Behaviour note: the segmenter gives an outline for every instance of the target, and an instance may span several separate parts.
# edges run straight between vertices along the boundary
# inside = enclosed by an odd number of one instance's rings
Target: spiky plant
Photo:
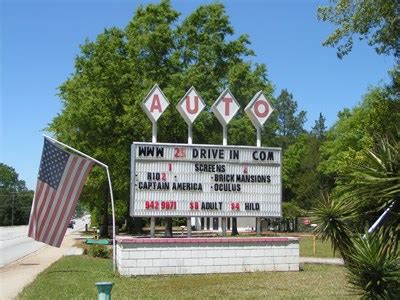
[[[334,251],[339,251],[344,259],[352,245],[352,239],[351,241],[352,234],[351,221],[356,217],[354,213],[355,209],[351,202],[344,201],[339,198],[333,198],[326,194],[322,194],[321,200],[316,208],[311,211],[312,222],[318,225],[314,230],[318,237],[324,241],[329,240]]]
[[[398,251],[388,252],[384,250],[384,246],[387,242],[379,232],[359,237],[354,239],[352,249],[348,254],[348,260],[346,265],[347,271],[347,277],[352,289],[355,293],[360,295],[365,299],[395,299],[400,296],[400,259]]]
[[[346,189],[356,202],[357,213],[360,219],[366,219],[371,226],[387,209],[388,211],[380,222],[379,227],[379,232],[386,241],[385,251],[396,251],[398,245],[400,241],[400,133],[398,137],[384,138],[380,139],[375,150],[366,151],[364,163],[351,166],[347,180]]]

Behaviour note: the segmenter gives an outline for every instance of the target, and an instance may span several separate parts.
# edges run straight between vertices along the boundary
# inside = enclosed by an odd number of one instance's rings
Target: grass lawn
[[[334,255],[332,248],[330,242],[322,242],[321,240],[317,239],[316,240],[316,253],[314,256],[313,251],[313,237],[311,236],[301,236],[300,234],[299,238],[300,246],[300,256],[305,257],[321,257],[332,258],[334,257],[339,258],[341,257],[339,253],[337,251]]]
[[[111,260],[99,259],[86,256],[70,256],[64,257],[38,276],[34,282],[23,290],[20,295],[20,299],[96,299],[97,293],[95,282],[110,281],[114,283],[112,298],[117,299],[141,299],[145,298],[160,299],[183,299],[224,298],[246,299],[265,298],[355,298],[347,291],[344,267],[337,266],[317,265],[304,265],[304,271],[296,272],[265,272],[230,274],[202,275],[158,276],[136,277],[128,278],[114,275],[112,271]]]

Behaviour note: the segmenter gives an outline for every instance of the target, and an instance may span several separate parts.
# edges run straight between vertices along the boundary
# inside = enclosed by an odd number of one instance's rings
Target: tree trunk
[[[172,224],[172,219],[170,216],[169,218],[165,218],[165,237],[173,237]]]
[[[239,235],[239,233],[237,227],[237,218],[232,218],[232,230],[231,235],[234,236]]]
[[[110,195],[107,188],[106,187],[105,191],[103,199],[104,199],[103,203],[102,214],[102,219],[100,228],[100,236],[103,237],[107,237],[108,235],[108,206],[110,202]]]

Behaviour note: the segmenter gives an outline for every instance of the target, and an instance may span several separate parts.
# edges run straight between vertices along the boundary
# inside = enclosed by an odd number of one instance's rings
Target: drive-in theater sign
[[[156,121],[168,106],[169,101],[156,84],[143,103],[143,108],[153,123],[153,143],[133,143],[131,151],[131,195],[130,216],[162,217],[171,216],[193,217],[198,216],[221,217],[281,217],[281,150],[277,148],[270,148],[239,146],[205,145],[191,144],[191,126],[196,118],[205,107],[204,102],[193,87],[186,94],[177,105],[178,110],[188,124],[189,134],[189,144],[164,144],[156,143]],[[273,110],[261,90],[253,98],[245,110],[257,130],[257,145],[260,145],[260,129]],[[226,128],[229,122],[239,109],[238,103],[228,88],[220,96],[214,104],[212,110],[221,123],[224,129],[224,143],[226,143]]]

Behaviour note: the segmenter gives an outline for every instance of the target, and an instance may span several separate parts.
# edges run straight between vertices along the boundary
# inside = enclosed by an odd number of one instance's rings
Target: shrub
[[[110,250],[104,245],[92,245],[88,246],[86,251],[87,255],[94,257],[103,258],[109,258],[111,257]]]

